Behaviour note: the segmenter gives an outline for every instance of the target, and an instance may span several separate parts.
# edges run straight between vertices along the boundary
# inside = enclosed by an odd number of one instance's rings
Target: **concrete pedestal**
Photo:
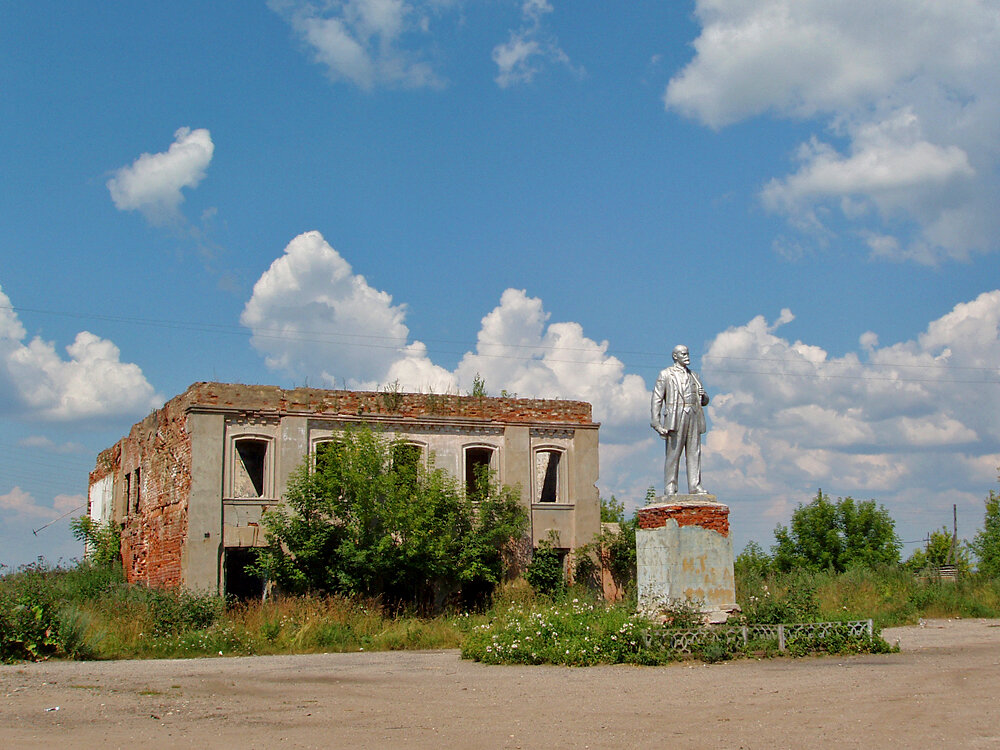
[[[732,612],[738,610],[735,597],[732,542],[729,530],[729,507],[717,502],[714,495],[672,495],[657,497],[654,501],[638,510],[636,531],[638,610],[653,616],[666,604],[678,600],[697,602],[710,622],[724,622]]]

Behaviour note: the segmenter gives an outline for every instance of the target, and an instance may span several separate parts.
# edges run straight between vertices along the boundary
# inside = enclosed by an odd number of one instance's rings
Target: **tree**
[[[907,560],[905,564],[906,568],[917,573],[926,569],[937,569],[946,565],[955,565],[958,572],[963,574],[969,572],[969,556],[966,546],[963,542],[959,542],[954,545],[954,556],[952,552],[953,542],[953,534],[946,526],[930,534],[925,548],[917,548]]]
[[[611,495],[610,499],[600,497],[602,530],[590,543],[578,547],[575,554],[577,559],[576,578],[579,581],[589,578],[595,587],[600,585],[600,573],[596,566],[589,566],[582,560],[599,559],[602,568],[608,571],[619,590],[625,591],[633,586],[636,578],[636,550],[635,539],[636,521],[634,516],[626,520],[623,503]],[[617,528],[604,525],[617,523]]]
[[[528,518],[516,490],[487,479],[487,487],[469,497],[454,478],[437,468],[425,468],[405,442],[390,440],[368,427],[346,431],[330,448],[318,453],[315,467],[307,460],[291,476],[283,507],[266,512],[263,521],[269,545],[259,553],[255,569],[288,591],[376,596],[392,606],[411,604],[432,611],[456,593],[475,599],[500,581],[505,573],[505,551],[524,534]]]
[[[734,560],[734,571],[737,578],[752,576],[763,578],[771,571],[772,559],[757,542],[751,540],[745,546],[742,552]]]
[[[857,565],[869,567],[898,563],[901,544],[895,532],[894,522],[886,509],[873,500],[858,502],[849,497],[841,498],[834,502],[820,490],[808,505],[799,504],[793,513],[790,526],[778,525],[774,532],[776,543],[772,548],[773,562],[777,569],[787,571],[798,568],[817,570],[831,569],[840,572]]]
[[[991,577],[1000,577],[1000,495],[991,490],[985,504],[986,504],[983,528],[976,535],[970,546],[977,556],[979,572]]]
[[[111,522],[103,523],[95,521],[88,516],[82,516],[69,521],[74,538],[85,544],[87,558],[97,565],[104,567],[111,567],[121,562],[120,544],[121,540],[121,527]]]

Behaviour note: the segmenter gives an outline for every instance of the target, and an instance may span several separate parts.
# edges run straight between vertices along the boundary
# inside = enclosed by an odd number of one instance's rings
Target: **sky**
[[[926,533],[950,524],[956,505],[960,537],[974,536],[1000,464],[1000,3],[994,0],[711,0],[615,4],[538,0],[389,0],[106,3],[38,1],[3,5],[0,24],[0,565],[68,561],[82,554],[68,521],[81,513],[95,456],[151,411],[198,380],[374,389],[397,381],[406,390],[466,393],[478,373],[492,394],[588,400],[600,425],[600,491],[635,508],[651,485],[662,491],[663,443],[649,427],[649,391],[676,344],[687,344],[711,399],[703,452],[703,484],[730,507],[735,550],[752,539],[769,548],[775,527],[817,494],[878,500],[893,516],[907,556]]]

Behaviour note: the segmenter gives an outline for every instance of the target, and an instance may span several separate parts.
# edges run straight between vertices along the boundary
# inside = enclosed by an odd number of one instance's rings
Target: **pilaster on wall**
[[[182,554],[183,586],[192,591],[207,593],[220,592],[221,557],[222,551],[222,502],[224,468],[223,464],[225,432],[225,416],[221,414],[188,413],[188,427],[192,448],[191,467],[192,479],[187,511],[187,533]]]
[[[507,425],[504,431],[504,448],[503,453],[504,459],[503,480],[506,485],[519,487],[522,504],[530,510],[531,475],[532,467],[530,451],[530,436],[528,427]]]
[[[283,498],[287,489],[289,477],[296,468],[301,464],[308,454],[309,450],[309,418],[302,416],[286,416],[281,421],[280,444],[275,465],[275,499]]]

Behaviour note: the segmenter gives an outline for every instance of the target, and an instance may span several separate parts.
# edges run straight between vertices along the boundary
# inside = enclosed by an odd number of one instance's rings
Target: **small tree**
[[[975,536],[970,546],[977,556],[979,572],[991,577],[1000,577],[1000,495],[991,490],[985,504],[985,512],[983,528]]]
[[[772,565],[772,559],[757,542],[750,540],[745,546],[742,552],[734,559],[734,573],[737,578],[752,576],[763,578],[770,572]]]
[[[565,576],[561,556],[551,540],[541,540],[533,552],[532,558],[526,569],[525,578],[536,592],[547,595],[552,595],[562,590],[565,586]]]
[[[859,565],[873,567],[883,564],[898,564],[901,544],[895,532],[894,522],[886,509],[873,500],[858,502],[849,497],[838,499],[835,503],[820,491],[808,505],[800,504],[793,513],[789,528],[779,523],[774,533],[776,542],[772,549],[774,565],[778,570],[787,571],[798,568],[844,572],[848,567]]]
[[[906,569],[917,572],[929,569],[936,569],[946,565],[955,565],[958,572],[963,574],[969,572],[969,557],[966,545],[962,542],[955,543],[953,556],[953,534],[945,527],[931,533],[925,548],[917,548],[905,562]]]
[[[121,542],[121,530],[119,526],[111,522],[103,523],[95,521],[88,516],[82,516],[71,520],[70,524],[73,535],[77,540],[84,543],[86,548],[87,558],[97,565],[107,567],[113,566],[121,562],[120,546]]]

